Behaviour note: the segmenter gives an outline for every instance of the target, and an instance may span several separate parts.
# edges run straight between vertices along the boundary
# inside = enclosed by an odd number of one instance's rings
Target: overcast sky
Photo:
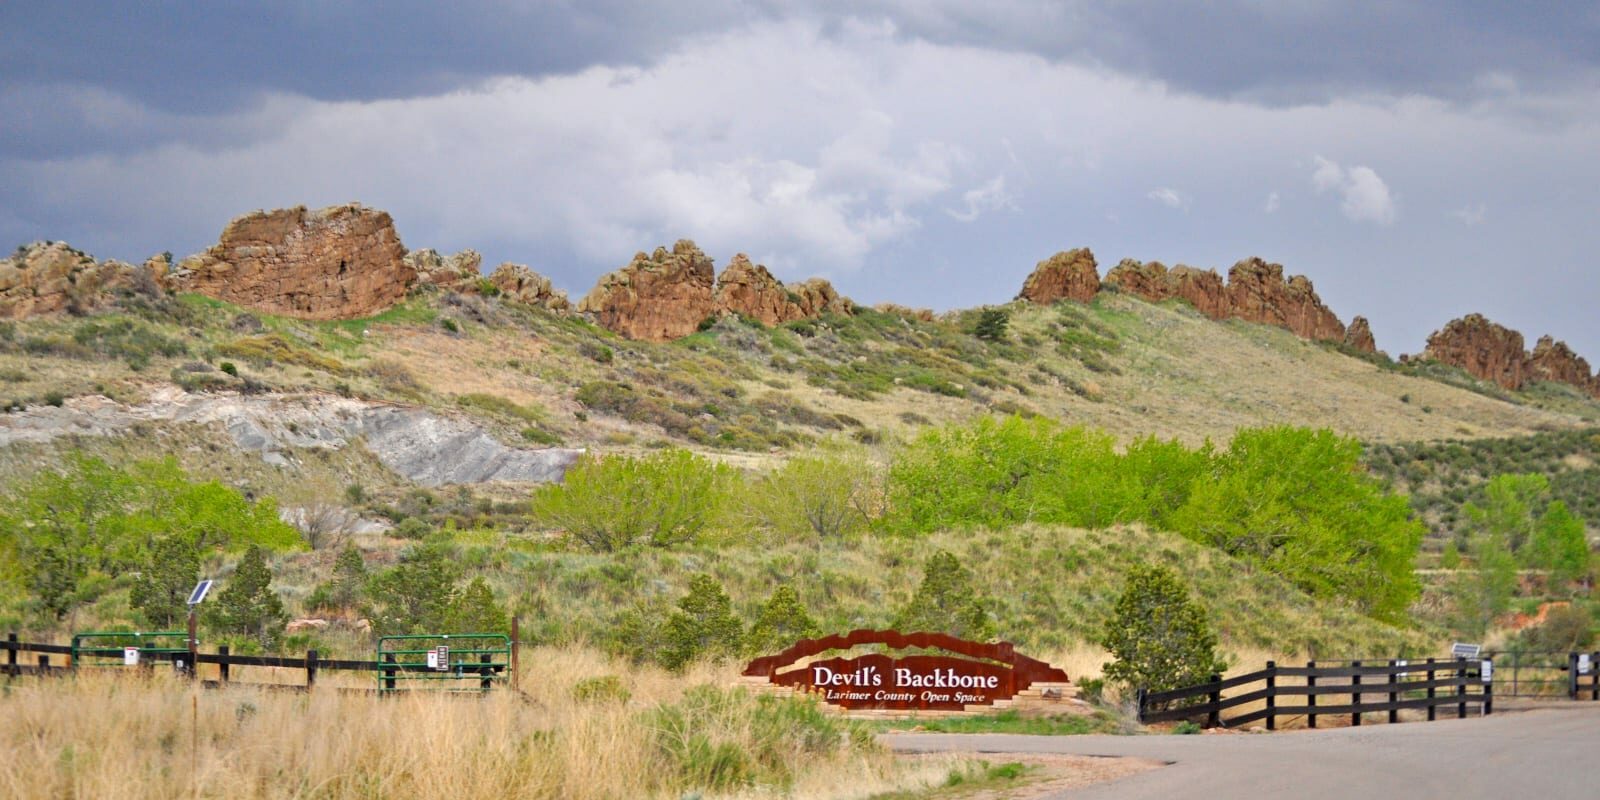
[[[1340,318],[1368,315],[1383,350],[1416,353],[1430,330],[1477,310],[1534,338],[1549,332],[1600,363],[1600,3],[1250,1],[1199,3],[856,0],[852,2],[399,2],[375,4],[319,0],[256,4],[60,1],[0,4],[0,243],[62,238],[102,258],[140,259],[166,249],[184,256],[210,245],[229,219],[251,209],[357,201],[390,211],[408,248],[479,249],[488,263],[526,262],[577,296],[637,251],[692,237],[721,265],[743,250],[787,281],[825,275],[856,300],[948,308],[1009,301],[1035,263],[1060,249],[1091,246],[1105,271],[1125,256],[1220,269],[1254,254],[1309,276]]]

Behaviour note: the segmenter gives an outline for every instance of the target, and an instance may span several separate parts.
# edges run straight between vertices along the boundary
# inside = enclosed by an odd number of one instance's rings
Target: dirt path
[[[1237,736],[1073,736],[1053,737],[1012,735],[886,734],[881,740],[900,752],[974,752],[994,759],[1015,754],[1048,754],[1122,757],[1152,760],[1170,765],[1088,785],[1053,788],[1040,784],[1030,800],[1065,798],[1295,798],[1305,800],[1394,797],[1505,798],[1587,798],[1600,796],[1600,708],[1600,704],[1557,710],[1540,710],[1474,719]]]

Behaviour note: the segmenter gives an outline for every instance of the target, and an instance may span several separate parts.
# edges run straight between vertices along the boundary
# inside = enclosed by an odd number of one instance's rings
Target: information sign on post
[[[1590,673],[1592,669],[1592,663],[1590,654],[1585,653],[1578,656],[1577,667],[1578,674],[1582,675],[1586,675]]]
[[[138,647],[129,646],[124,648],[124,665],[129,666],[138,666],[140,658],[140,652]]]
[[[1483,659],[1481,662],[1481,671],[1480,669],[1481,682],[1487,684],[1492,682],[1493,665],[1493,661],[1488,659]]]
[[[435,651],[437,662],[435,668],[440,671],[448,671],[450,667],[449,656],[449,649],[448,645],[439,645]]]

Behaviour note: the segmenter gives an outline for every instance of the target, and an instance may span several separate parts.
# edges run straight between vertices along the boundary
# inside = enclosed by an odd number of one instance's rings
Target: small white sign
[[[140,652],[138,647],[124,647],[124,665],[129,666],[138,666],[140,659]]]
[[[1485,659],[1481,661],[1481,681],[1486,684],[1492,682],[1493,666],[1492,660]]]
[[[1589,674],[1592,669],[1591,654],[1581,654],[1578,656],[1577,667],[1578,674],[1583,675]]]
[[[440,671],[448,671],[450,667],[449,654],[449,647],[446,645],[441,645],[436,648],[437,660],[437,664],[436,669]]]
[[[1406,671],[1400,671],[1397,675],[1397,679],[1405,679],[1409,677],[1410,673]],[[1396,661],[1396,666],[1404,668],[1408,666],[1408,661],[1403,659]]]
[[[427,668],[431,670],[438,670],[438,654],[437,650],[429,650],[426,654],[426,658]]]

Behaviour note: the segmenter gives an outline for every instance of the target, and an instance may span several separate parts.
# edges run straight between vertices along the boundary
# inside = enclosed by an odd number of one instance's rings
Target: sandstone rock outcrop
[[[798,284],[791,284],[788,288],[799,297],[798,303],[807,318],[819,317],[825,314],[833,314],[846,316],[851,314],[853,305],[850,300],[839,294],[829,281],[821,278],[812,278]]]
[[[936,314],[929,308],[912,308],[892,303],[879,303],[872,308],[879,312],[914,319],[925,322],[933,322]]]
[[[501,264],[488,278],[488,283],[500,291],[502,295],[518,302],[541,306],[550,310],[561,311],[569,308],[568,295],[562,290],[555,288],[549,278],[535,272],[525,265],[507,262]]]
[[[404,262],[415,272],[415,286],[432,286],[457,291],[464,291],[476,286],[477,280],[481,278],[482,256],[474,250],[467,249],[445,257],[430,247],[406,253]]]
[[[1229,317],[1229,297],[1222,278],[1215,270],[1201,270],[1180,264],[1168,271],[1173,296],[1183,299],[1207,317],[1218,320]]]
[[[1550,381],[1564,383],[1582,388],[1600,398],[1600,378],[1592,374],[1589,363],[1572,351],[1565,342],[1553,340],[1550,335],[1540,337],[1528,358],[1526,374],[1529,381]]]
[[[1376,353],[1376,345],[1368,320],[1362,316],[1355,316],[1345,331],[1344,343],[1355,350],[1366,353]]]
[[[1080,248],[1072,250],[1060,252],[1037,264],[1035,269],[1026,279],[1018,298],[1027,300],[1036,304],[1047,305],[1062,299],[1084,302],[1090,302],[1099,291],[1100,281],[1094,256],[1088,248]]]
[[[1526,383],[1527,359],[1521,334],[1490,321],[1481,315],[1474,313],[1450,322],[1443,328],[1430,334],[1423,356],[1463,369],[1475,377],[1493,382],[1508,390],[1520,389]]]
[[[762,265],[753,264],[744,253],[736,254],[718,278],[715,290],[715,305],[718,313],[739,313],[771,326],[811,316],[801,304],[801,296],[790,291]]]
[[[405,252],[388,213],[348,203],[311,212],[302,207],[247,214],[230,222],[215,247],[181,262],[172,279],[179,290],[196,292],[264,312],[308,319],[337,319],[367,316],[386,310],[403,299],[417,272],[404,260]]]
[[[1306,339],[1329,341],[1343,341],[1346,328],[1318,297],[1310,280],[1304,276],[1293,276],[1285,282],[1282,266],[1253,257],[1236,263],[1230,270],[1228,285],[1229,315],[1244,320],[1283,327]]]
[[[660,246],[652,254],[637,253],[629,265],[601,277],[598,283],[579,303],[577,311],[594,315],[600,325],[631,339],[661,342],[682,337],[695,332],[702,321],[715,313],[713,262],[690,240],[679,240],[670,251]]]
[[[1166,266],[1159,261],[1141,262],[1134,259],[1124,259],[1105,276],[1104,284],[1116,286],[1121,291],[1138,296],[1150,302],[1160,302],[1173,296],[1173,285]]]
[[[131,288],[147,275],[142,268],[114,260],[100,262],[62,242],[35,242],[18,249],[13,256],[0,261],[0,318],[22,318],[65,311],[80,313],[91,311],[108,303],[117,291]]]

